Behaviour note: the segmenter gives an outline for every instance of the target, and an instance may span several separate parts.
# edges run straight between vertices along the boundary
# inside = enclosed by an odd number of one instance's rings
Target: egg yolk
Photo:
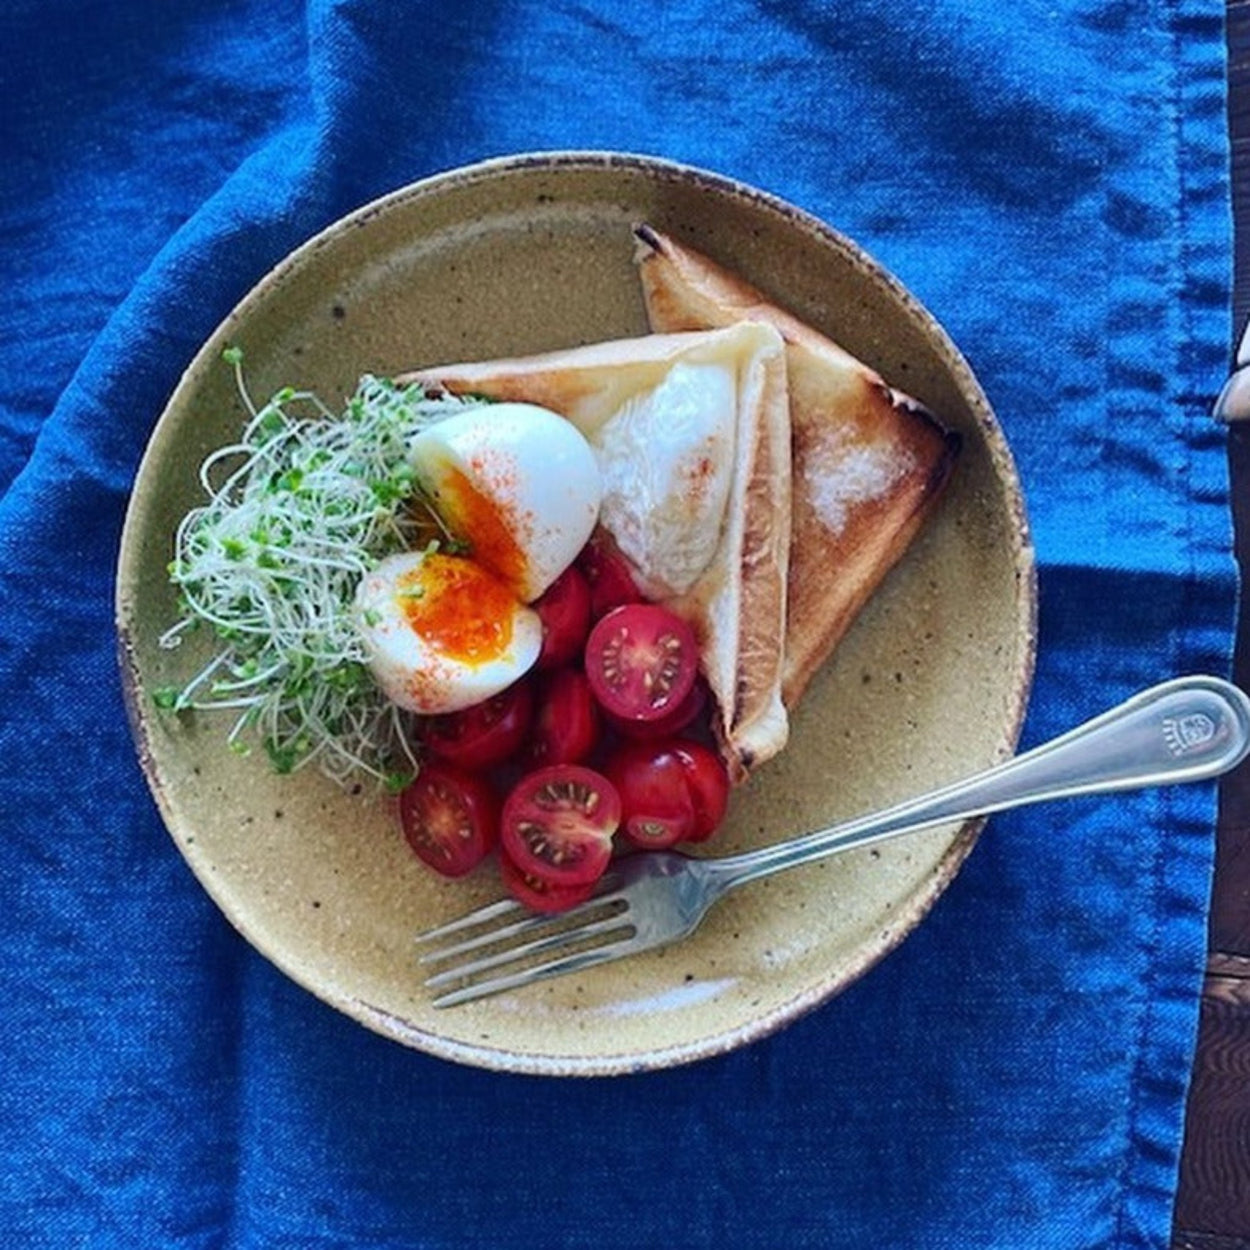
[[[514,595],[498,578],[471,559],[434,553],[426,556],[419,567],[398,581],[398,598],[409,625],[424,641],[447,657],[469,664],[480,664],[496,659],[509,649],[513,633],[513,617],[519,605]]]
[[[467,474],[453,466],[448,466],[438,488],[438,506],[450,529],[470,542],[473,556],[512,587],[519,587],[524,583],[528,563],[525,553],[518,540],[518,531],[525,519],[507,515],[497,501],[480,492]],[[474,470],[489,477],[499,495],[508,495],[510,478],[504,465],[474,464]]]

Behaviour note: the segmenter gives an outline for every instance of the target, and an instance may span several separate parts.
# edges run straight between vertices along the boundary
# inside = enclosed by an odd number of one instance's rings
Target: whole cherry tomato
[[[635,582],[625,558],[620,552],[611,536],[604,529],[596,529],[575,562],[584,574],[590,591],[592,619],[597,619],[611,609],[629,603],[642,602],[643,596]]]
[[[727,771],[717,754],[700,743],[682,738],[662,741],[636,741],[624,743],[607,762],[603,771],[617,789],[622,807],[621,828],[626,838],[637,846],[658,849],[684,841],[699,842],[710,836],[722,822],[728,805],[729,783]]]
[[[535,766],[584,762],[593,752],[600,738],[600,712],[585,674],[579,669],[565,667],[542,675],[537,687],[536,708],[525,754],[526,761]]]
[[[477,770],[489,769],[512,756],[527,738],[533,714],[534,698],[531,682],[522,678],[494,696],[460,711],[426,718],[422,725],[421,736],[429,750],[440,758],[461,768]]]
[[[585,575],[574,565],[566,569],[533,605],[542,623],[542,645],[536,666],[541,670],[550,670],[572,662],[581,655],[591,625],[591,593]]]

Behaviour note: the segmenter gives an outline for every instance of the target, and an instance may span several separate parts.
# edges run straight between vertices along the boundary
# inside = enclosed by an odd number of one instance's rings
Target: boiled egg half
[[[542,407],[526,403],[504,402],[466,409],[424,430],[412,443],[411,457],[417,482],[450,532],[470,546],[474,558],[506,582],[523,602],[532,602],[569,566],[588,539],[598,517],[602,491],[598,464],[586,439],[568,420]]]
[[[463,556],[430,551],[401,553],[387,558],[362,579],[357,596],[359,626],[373,675],[386,696],[403,708],[425,715],[456,711],[495,695],[527,672],[536,661],[542,644],[542,628],[537,612],[519,602],[506,585],[476,561]]]
[[[543,643],[539,614],[528,606],[569,566],[585,544],[597,520],[602,490],[596,459],[584,437],[561,416],[533,405],[504,403],[466,409],[423,431],[413,442],[411,456],[417,482],[446,530],[457,540],[455,552],[437,547],[390,556],[361,580],[356,597],[357,624],[374,678],[393,703],[420,714],[451,713],[485,700],[523,676],[535,664]]]

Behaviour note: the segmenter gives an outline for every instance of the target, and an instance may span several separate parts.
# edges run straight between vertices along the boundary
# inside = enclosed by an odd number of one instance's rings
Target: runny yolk
[[[451,531],[469,541],[473,556],[509,585],[518,588],[523,585],[527,569],[527,558],[517,539],[517,528],[525,518],[506,516],[499,503],[478,490],[469,476],[456,467],[448,465],[438,491],[438,505]],[[475,471],[490,473],[501,490],[506,492],[508,480],[498,480],[506,467],[501,465],[474,465]]]
[[[398,598],[410,627],[429,645],[449,658],[470,664],[480,664],[497,658],[506,651],[512,640],[514,615],[519,603],[510,590],[489,571],[467,557],[433,553],[426,556],[419,567],[398,581]]]

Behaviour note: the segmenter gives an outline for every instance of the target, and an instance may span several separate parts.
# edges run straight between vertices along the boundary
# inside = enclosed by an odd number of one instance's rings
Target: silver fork
[[[425,984],[434,989],[461,983],[434,1000],[436,1006],[447,1007],[604,963],[674,942],[692,933],[710,907],[731,889],[785,869],[910,832],[1051,799],[1211,779],[1235,767],[1250,751],[1250,699],[1239,689],[1216,677],[1190,676],[1156,685],[1050,742],[972,776],[871,815],[753,851],[722,858],[695,858],[671,851],[641,853],[622,859],[608,871],[594,898],[558,915],[539,915],[510,900],[493,903],[418,936],[420,944],[456,939],[423,955],[422,963],[443,963],[461,956],[469,957],[430,976]]]

